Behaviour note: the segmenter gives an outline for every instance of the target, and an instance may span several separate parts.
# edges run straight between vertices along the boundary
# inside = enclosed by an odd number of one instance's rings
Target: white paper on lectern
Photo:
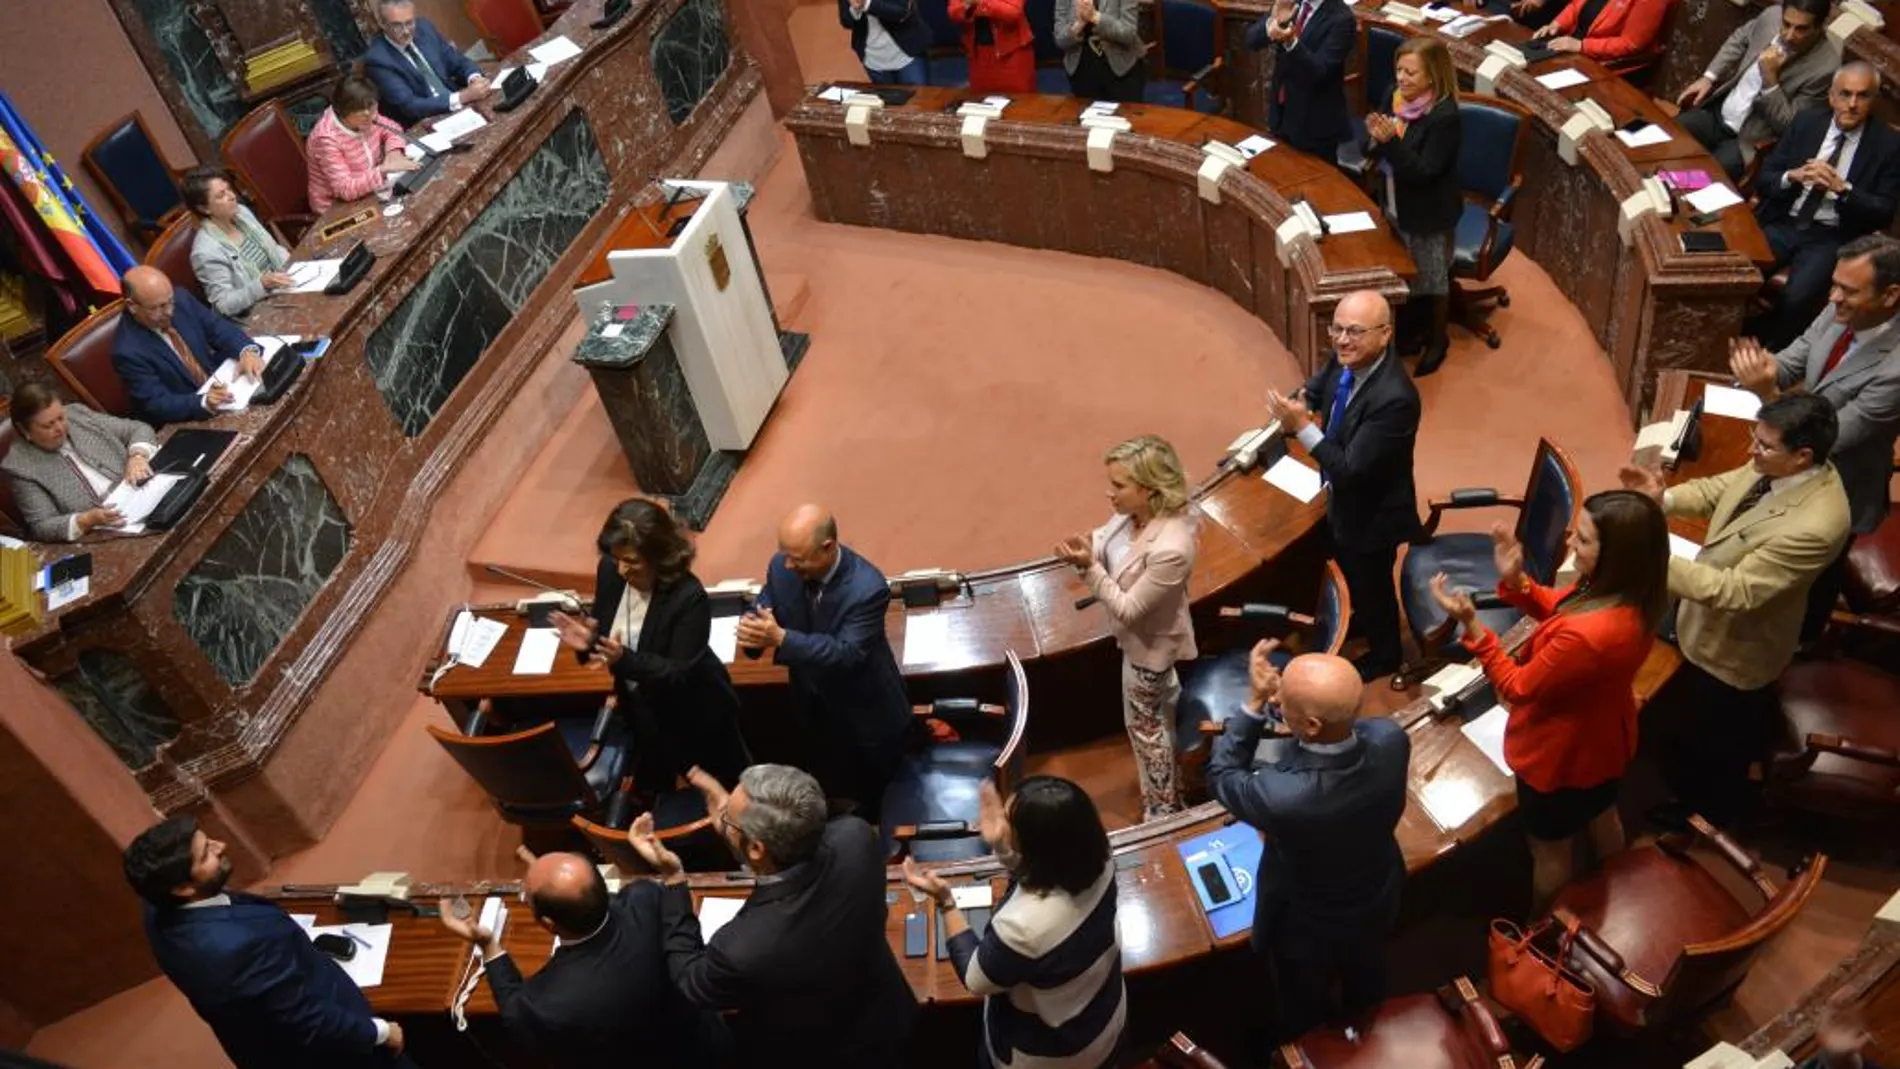
[[[1762,403],[1759,396],[1749,391],[1721,385],[1711,384],[1705,390],[1703,399],[1705,414],[1748,420],[1755,420]]]
[[[1504,732],[1509,713],[1503,705],[1494,705],[1488,712],[1461,726],[1461,732],[1476,745],[1493,764],[1507,777],[1515,775],[1504,756]]]
[[[1319,472],[1291,456],[1284,456],[1274,463],[1262,476],[1265,481],[1287,493],[1302,503],[1310,503],[1321,491],[1323,483]]]
[[[669,332],[711,447],[736,452],[749,448],[788,378],[770,307],[728,183],[670,179],[665,184],[705,195],[683,231],[666,248],[610,250],[607,257],[614,279],[575,291],[583,316],[591,316],[604,299],[618,305],[666,303],[676,307]],[[716,236],[727,268],[727,287],[720,290],[709,256],[709,241]]]

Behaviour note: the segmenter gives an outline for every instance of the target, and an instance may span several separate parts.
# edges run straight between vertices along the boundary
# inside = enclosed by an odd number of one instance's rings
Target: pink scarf
[[[1392,113],[1398,121],[1398,136],[1403,137],[1407,125],[1425,115],[1436,103],[1435,93],[1429,90],[1414,101],[1407,101],[1395,88],[1392,100]]]

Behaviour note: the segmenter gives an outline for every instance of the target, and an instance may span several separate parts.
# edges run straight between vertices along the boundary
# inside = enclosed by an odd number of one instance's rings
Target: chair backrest
[[[12,491],[11,479],[0,474],[0,531],[16,537],[24,536],[25,524],[19,513]],[[12,420],[0,412],[0,462],[4,461],[14,441],[15,431]]]
[[[121,416],[131,416],[132,410],[131,400],[111,361],[113,343],[123,306],[123,300],[112,302],[73,327],[47,351],[46,360],[55,372],[79,400],[94,410]]]
[[[916,9],[932,32],[931,53],[962,53],[962,31],[948,15],[948,3],[954,0],[916,0]]]
[[[552,720],[520,732],[498,735],[468,736],[429,725],[427,730],[464,771],[483,788],[497,804],[505,806],[549,807],[592,802],[594,795],[557,725]]]
[[[1394,87],[1396,51],[1406,38],[1404,34],[1384,26],[1367,25],[1364,64],[1365,111],[1384,111],[1388,109]]]
[[[1164,76],[1178,78],[1189,78],[1210,64],[1221,54],[1221,19],[1219,9],[1205,0],[1159,0],[1159,25]]]
[[[185,289],[203,302],[205,293],[192,267],[190,259],[191,250],[199,228],[199,220],[195,214],[187,211],[168,226],[150,245],[143,260],[144,264],[158,268],[169,278],[175,287]]]
[[[1351,618],[1351,605],[1349,591],[1342,571],[1336,562],[1328,560],[1323,576],[1317,604],[1314,613],[1314,647],[1316,651],[1338,656],[1344,645]]]
[[[1462,125],[1462,136],[1458,167],[1461,189],[1468,194],[1494,203],[1523,173],[1522,155],[1529,123],[1525,112],[1514,105],[1494,97],[1461,92],[1459,102]]]
[[[221,151],[233,171],[249,191],[255,205],[268,220],[309,214],[308,167],[304,144],[278,100],[265,102],[234,124],[222,138]]]
[[[624,875],[644,874],[650,870],[627,840],[627,832],[590,821],[584,817],[577,815],[571,818],[571,824],[583,837],[601,860],[605,863],[614,865]]]
[[[1060,62],[1064,53],[1056,43],[1054,34],[1055,14],[1055,0],[1027,0],[1024,6],[1025,16],[1032,30],[1033,45],[1038,64]]]
[[[136,110],[99,133],[82,151],[82,162],[126,221],[135,231],[155,231],[183,208],[182,193],[176,177],[140,115]]]
[[[510,55],[540,36],[544,30],[541,15],[532,0],[463,0],[462,8],[492,52],[500,58]]]
[[[1566,537],[1581,506],[1578,488],[1580,482],[1574,465],[1563,450],[1547,439],[1541,439],[1523,497],[1524,503],[1519,514],[1516,535],[1523,546],[1525,571],[1536,581],[1545,585],[1552,582],[1566,555]]]
[[[1647,1011],[1646,1016],[1659,1021],[1674,1019],[1699,1010],[1741,981],[1765,942],[1787,926],[1805,905],[1819,885],[1827,863],[1826,855],[1815,855],[1804,871],[1769,896],[1763,909],[1738,930],[1721,939],[1686,946],[1667,979],[1662,982],[1660,1004]],[[1773,887],[1760,872],[1758,864],[1731,844],[1719,852],[1766,892]],[[1735,855],[1747,861],[1745,868]]]
[[[1021,778],[1021,770],[1026,757],[1025,739],[1029,717],[1030,693],[1023,663],[1014,650],[1006,649],[1005,740],[995,762],[995,774],[999,790],[1006,794]]]

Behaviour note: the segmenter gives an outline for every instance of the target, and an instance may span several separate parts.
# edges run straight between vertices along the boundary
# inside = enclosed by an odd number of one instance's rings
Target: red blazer
[[[963,46],[967,55],[975,56],[978,46],[976,42],[976,19],[987,18],[991,26],[995,52],[998,57],[1006,56],[1033,45],[1033,33],[1025,14],[1025,0],[978,0],[973,11],[966,16],[962,0],[948,0],[948,13],[951,20],[962,26]]]
[[[1585,56],[1601,61],[1622,59],[1650,50],[1660,35],[1670,7],[1670,0],[1610,0],[1590,29],[1590,35],[1582,40],[1581,49]],[[1571,0],[1554,22],[1561,35],[1572,35],[1586,0]]]
[[[1529,583],[1521,592],[1499,585],[1498,595],[1539,623],[1515,661],[1488,629],[1464,642],[1476,656],[1509,714],[1504,737],[1504,756],[1524,783],[1540,791],[1593,787],[1621,775],[1637,748],[1637,709],[1632,684],[1652,645],[1652,632],[1638,608],[1618,607],[1577,614],[1554,614],[1555,607],[1568,592]]]

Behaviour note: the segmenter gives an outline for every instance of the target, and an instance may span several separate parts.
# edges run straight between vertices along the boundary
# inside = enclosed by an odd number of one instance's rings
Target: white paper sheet
[[[724,664],[734,664],[737,654],[737,629],[740,615],[733,615],[712,618],[708,645]]]
[[[1495,705],[1489,711],[1462,726],[1461,731],[1472,742],[1508,777],[1515,775],[1504,758],[1504,735],[1508,712],[1502,705]]]
[[[231,400],[217,409],[223,413],[243,412],[247,409],[251,398],[262,385],[261,373],[255,377],[242,373],[237,358],[224,360],[196,391],[201,396],[206,395],[213,384],[223,384],[229,388]],[[287,346],[284,338],[273,336],[258,336],[253,339],[262,350],[262,361],[265,368]]]
[[[948,642],[948,618],[939,612],[926,615],[909,615],[906,619],[903,658],[904,664],[932,664],[943,660],[947,652]]]
[[[360,988],[372,988],[381,985],[394,925],[345,924],[333,926],[311,926],[308,931],[312,938],[325,934],[334,934],[353,939],[356,944],[356,952],[350,960],[337,963]]]
[[[1277,143],[1263,135],[1256,134],[1246,137],[1234,146],[1245,158],[1250,159],[1274,147]]]
[[[1082,113],[1085,116],[1091,114],[1115,114],[1119,109],[1119,102],[1113,101],[1095,101],[1086,106]]]
[[[1684,195],[1683,200],[1699,213],[1712,213],[1743,202],[1743,198],[1727,185],[1719,183],[1713,183],[1707,187]]]
[[[1302,503],[1310,503],[1319,493],[1322,487],[1322,480],[1318,471],[1291,456],[1283,456],[1262,475],[1265,481],[1294,497]]]
[[[982,103],[995,108],[1000,112],[1005,110],[1012,102],[1010,97],[1003,95],[991,95],[984,98]]]
[[[1671,532],[1668,537],[1671,555],[1688,560],[1695,560],[1703,546],[1692,540]]]
[[[137,487],[121,481],[107,496],[101,504],[118,509],[126,521],[117,527],[109,529],[129,534],[135,534],[144,532],[144,521],[159,504],[167,493],[185,477],[180,474],[156,474]]]
[[[1462,14],[1457,8],[1449,7],[1440,7],[1427,4],[1421,8],[1422,13],[1430,21],[1441,23],[1449,23],[1459,18]]]
[[[487,125],[487,120],[478,112],[471,108],[464,108],[440,119],[431,128],[431,136],[447,138],[451,143]],[[428,138],[422,138],[423,143],[428,144]],[[439,151],[434,145],[430,145],[432,150]]]
[[[513,674],[548,674],[552,670],[554,659],[561,647],[558,630],[551,628],[530,628],[525,631],[513,669]]]
[[[497,620],[485,618],[472,618],[463,636],[459,649],[452,644],[450,652],[458,664],[476,668],[482,667],[507,630],[507,625]]]
[[[75,579],[47,590],[47,611],[53,612],[89,595],[90,576]]]
[[[852,91],[848,88],[837,86],[828,86],[816,92],[819,99],[842,104]]]
[[[1536,81],[1548,89],[1555,91],[1589,83],[1590,79],[1586,74],[1574,68],[1565,68],[1535,77]]]
[[[710,943],[716,932],[734,918],[746,903],[744,899],[708,895],[701,900],[697,913],[700,926],[702,943]]]
[[[1377,224],[1372,214],[1364,211],[1325,215],[1324,220],[1330,234],[1337,235],[1376,230]]]
[[[1492,22],[1508,20],[1508,15],[1483,16],[1474,14],[1465,14],[1444,25],[1440,32],[1446,36],[1461,39],[1474,33]]]
[[[1637,148],[1666,143],[1672,139],[1667,129],[1659,124],[1652,123],[1637,131],[1617,130],[1615,136],[1628,147]]]
[[[307,933],[316,926],[318,918],[317,914],[290,914],[290,919]]]
[[[530,55],[538,62],[550,67],[580,55],[583,50],[564,35],[542,43],[530,49]]]
[[[1673,421],[1665,420],[1643,426],[1639,431],[1632,450],[1634,452],[1650,448],[1668,448],[1674,443],[1678,430]]]
[[[337,276],[342,262],[341,258],[326,258],[295,262],[289,265],[288,272],[294,281],[294,286],[276,292],[292,294],[320,292]]]
[[[1704,413],[1740,419],[1755,420],[1762,403],[1759,397],[1752,392],[1727,386],[1713,384],[1704,389]]]

